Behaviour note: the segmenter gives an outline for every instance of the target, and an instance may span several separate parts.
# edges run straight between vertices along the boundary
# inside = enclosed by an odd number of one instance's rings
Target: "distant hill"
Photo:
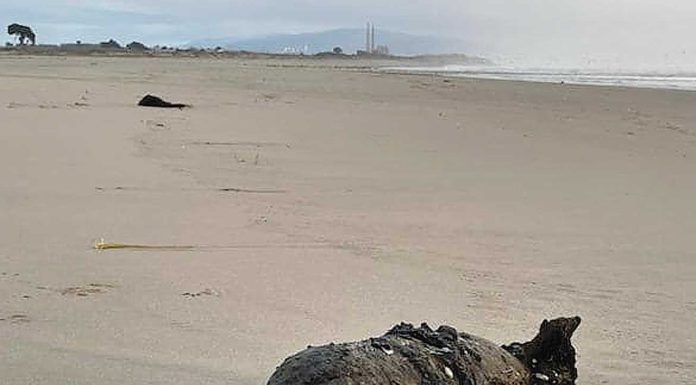
[[[196,40],[186,44],[187,47],[208,48],[221,47],[229,49],[271,53],[281,53],[302,52],[306,54],[314,54],[331,50],[338,45],[347,53],[354,53],[358,50],[365,50],[365,31],[360,29],[338,29],[320,32],[296,34],[279,34],[256,38],[237,40],[229,38]],[[387,45],[392,54],[401,55],[440,54],[465,52],[467,47],[464,41],[451,38],[428,36],[413,35],[405,33],[383,30],[376,30],[376,45]]]

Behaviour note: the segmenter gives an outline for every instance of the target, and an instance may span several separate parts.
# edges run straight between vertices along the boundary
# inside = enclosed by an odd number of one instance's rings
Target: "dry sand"
[[[446,323],[502,343],[530,338],[544,317],[579,314],[585,319],[577,335],[581,384],[692,384],[696,378],[696,93],[516,83],[385,74],[344,67],[346,63],[239,60],[4,57],[0,59],[0,372],[1,384],[262,384],[282,358],[311,344],[360,339],[381,333],[398,321]],[[134,105],[145,92],[193,104],[193,110],[140,109]],[[190,250],[91,250],[94,241],[103,237],[106,241],[150,245],[197,246]]]

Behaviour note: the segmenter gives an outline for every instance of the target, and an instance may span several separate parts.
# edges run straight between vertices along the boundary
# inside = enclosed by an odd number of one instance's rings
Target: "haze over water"
[[[478,55],[491,59],[500,69],[480,71],[476,76],[523,77],[533,80],[584,81],[587,76],[594,82],[607,80],[596,75],[616,75],[616,82],[632,82],[636,80],[617,75],[651,75],[649,80],[639,79],[640,84],[689,88],[696,69],[696,2],[692,0],[421,0],[337,0],[329,2],[317,0],[265,0],[252,2],[247,0],[200,0],[196,2],[153,0],[145,2],[134,0],[37,0],[30,3],[15,3],[4,6],[0,21],[4,25],[14,22],[26,23],[38,30],[39,41],[50,43],[82,41],[105,41],[111,38],[124,42],[135,40],[150,44],[176,45],[199,39],[255,37],[280,33],[298,33],[364,26],[369,20],[381,28],[415,34],[457,38],[460,42],[449,47],[449,51]],[[446,71],[462,72],[451,68]],[[659,77],[671,78],[663,81]]]

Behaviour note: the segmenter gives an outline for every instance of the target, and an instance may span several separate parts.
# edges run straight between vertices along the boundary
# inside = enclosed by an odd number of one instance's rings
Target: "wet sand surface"
[[[691,384],[696,376],[696,200],[696,93],[488,81],[375,73],[341,62],[179,59],[0,57],[0,345],[0,371],[3,384],[262,384],[284,357],[309,345],[360,339],[380,334],[399,321],[445,323],[501,343],[531,338],[543,317],[581,315],[584,321],[576,335],[581,384]],[[135,103],[147,92],[195,107],[182,110],[140,109]],[[107,242],[175,248],[93,250],[92,245],[102,237]]]

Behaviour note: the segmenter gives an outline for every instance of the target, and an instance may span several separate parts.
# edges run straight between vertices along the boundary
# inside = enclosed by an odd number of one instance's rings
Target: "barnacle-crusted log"
[[[465,333],[460,333],[450,326],[442,326],[433,331],[426,323],[417,328],[409,324],[398,324],[383,336],[359,342],[311,347],[285,360],[268,381],[268,385],[483,385],[535,385],[540,384],[573,385],[577,377],[575,365],[575,351],[570,341],[573,333],[580,323],[579,317],[543,321],[539,333],[532,341],[525,343],[516,343],[501,347],[485,339]]]

